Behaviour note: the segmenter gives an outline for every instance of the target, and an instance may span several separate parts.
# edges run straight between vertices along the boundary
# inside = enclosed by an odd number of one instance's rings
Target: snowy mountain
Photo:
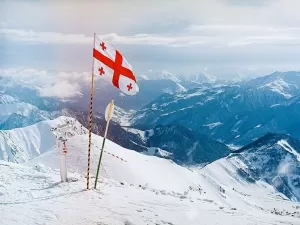
[[[97,190],[85,191],[86,181],[88,135],[79,131],[85,131],[76,120],[67,133],[70,133],[67,143],[67,156],[68,182],[61,184],[59,172],[61,153],[54,148],[48,149],[53,141],[53,134],[49,133],[49,128],[63,123],[66,117],[62,117],[54,121],[48,121],[44,123],[43,138],[49,138],[44,146],[46,139],[38,146],[39,154],[22,164],[11,163],[0,161],[0,182],[0,205],[0,224],[34,224],[46,222],[50,225],[59,224],[63,225],[80,223],[89,224],[114,224],[118,225],[141,224],[183,224],[196,225],[204,223],[213,225],[218,224],[232,225],[243,224],[253,225],[258,224],[297,224],[300,217],[300,204],[291,202],[287,196],[275,190],[273,186],[263,180],[252,181],[244,178],[238,170],[244,164],[237,164],[238,160],[236,156],[224,158],[210,164],[203,168],[180,166],[168,160],[150,156],[126,149],[112,142],[107,140],[100,173],[100,178]],[[94,185],[96,169],[103,137],[92,135],[91,168],[90,188]],[[35,152],[34,147],[26,146]],[[78,133],[74,133],[75,127]],[[34,136],[39,133],[32,133]]]
[[[182,82],[189,83],[199,83],[197,84],[206,83],[215,83],[217,79],[217,78],[205,70],[203,73],[180,74],[174,74],[167,71],[166,70],[158,71],[149,70],[149,71],[141,75],[139,75],[140,78],[146,80],[171,80],[178,83],[184,83]]]
[[[266,119],[273,116],[272,114],[266,114],[264,111],[273,105],[284,100],[282,96],[273,92],[254,89],[248,89],[238,86],[219,86],[221,87],[195,89],[182,93],[174,95],[163,95],[152,102],[142,109],[133,114],[131,122],[138,127],[144,124],[150,126],[174,124],[179,124],[198,132],[206,134],[213,138],[229,143],[235,139],[238,135],[243,135],[249,128],[254,127],[262,123]],[[250,142],[251,140],[246,140]]]
[[[246,82],[253,79],[251,77],[247,76],[244,74],[237,72],[231,76],[233,76],[234,77],[230,80],[226,80],[226,83],[241,83]]]
[[[297,89],[293,89],[297,83],[298,78],[295,73],[280,73],[279,75],[276,73],[265,78],[258,78],[243,84],[235,85],[216,85],[213,87],[205,87],[193,89],[186,92],[174,94],[174,95],[165,94],[159,97],[132,115],[131,123],[138,127],[145,125],[152,127],[159,125],[163,125],[176,124],[185,126],[190,129],[207,135],[212,138],[228,144],[233,144],[241,146],[250,143],[257,138],[269,132],[275,132],[286,133],[297,137],[300,133],[296,127],[299,122],[298,112],[299,106],[298,102]],[[285,93],[277,91],[265,84],[274,83],[280,75],[280,79],[289,79],[290,84],[294,80],[294,85],[290,86],[290,89],[285,89]]]
[[[54,98],[45,97],[41,97],[38,91],[35,87],[31,87],[19,81],[12,80],[7,78],[2,78],[0,81],[0,130],[7,130],[22,127],[28,126],[41,121],[49,119],[53,119],[61,115],[63,108],[63,102],[58,99]]]
[[[188,82],[192,83],[196,83],[200,84],[205,83],[209,83],[211,84],[216,83],[217,79],[217,78],[206,70],[203,71],[205,72],[200,73],[196,73],[180,75],[180,79],[182,83],[183,82],[188,83]]]
[[[145,73],[143,73],[140,75],[138,75],[138,78],[141,80],[171,80],[175,82],[181,82],[181,80],[178,76],[165,70],[160,71],[156,71],[150,70]]]
[[[10,104],[19,102],[19,100],[9,95],[3,94],[1,92],[0,99],[0,104]]]
[[[68,117],[60,117],[54,120],[46,120],[27,127],[12,129],[14,130],[0,130],[0,160],[5,160],[11,162],[15,162],[19,163],[26,162],[33,159],[46,152],[52,150],[55,146],[56,139],[54,134],[51,130],[51,128],[56,127],[69,121],[75,121],[74,127],[77,127],[77,131],[72,130],[70,136],[77,134],[86,133],[85,128],[81,128],[81,125],[72,118]]]
[[[0,79],[0,104],[23,103],[27,103],[34,106],[39,109],[45,111],[55,111],[59,110],[63,108],[61,99],[56,98],[52,97],[44,97],[40,95],[39,88],[13,78],[8,77]]]
[[[271,133],[268,134],[260,138],[256,141],[242,148],[231,155],[228,160],[242,163],[243,167],[239,166],[238,173],[250,182],[256,182],[259,180],[263,180],[271,185],[278,191],[282,193],[290,199],[294,201],[300,201],[300,190],[299,192],[300,184],[300,140],[291,137],[287,135]]]
[[[299,95],[300,87],[300,72],[296,72],[290,71],[292,72],[276,72],[271,74],[267,76],[261,77],[249,81],[245,84],[251,87],[255,87],[259,89],[268,90],[270,90],[283,96],[288,99],[294,96]]]
[[[241,146],[247,144],[269,132],[277,132],[289,134],[296,137],[300,135],[297,127],[299,123],[299,111],[297,89],[299,84],[298,72],[276,73],[246,82],[233,85],[209,84],[200,83],[200,76],[189,76],[200,87],[182,92],[178,88],[177,82],[183,82],[185,78],[163,71],[163,77],[156,76],[155,80],[140,80],[141,92],[135,96],[121,96],[119,92],[103,82],[96,82],[94,105],[95,115],[102,116],[97,112],[103,112],[106,106],[114,94],[104,95],[113,90],[116,96],[115,103],[119,108],[115,111],[118,115],[114,118],[117,123],[128,126],[132,124],[134,128],[145,131],[153,128],[158,125],[181,125],[199,133],[203,133],[211,138],[225,143]],[[68,100],[68,101],[56,98],[41,97],[37,89],[24,84],[1,79],[0,104],[1,109],[0,116],[0,128],[5,130],[28,126],[46,119],[53,119],[60,115],[72,116],[78,112],[88,115],[90,91],[88,86],[82,88],[82,95]],[[128,140],[124,137],[130,136],[127,131],[121,130],[124,134],[119,140],[113,139],[120,144],[126,143],[125,147],[141,151],[145,149],[143,143],[139,137],[135,137]],[[130,101],[138,107],[155,98],[157,98],[138,111],[124,111],[122,106],[132,109]],[[274,89],[273,83],[279,84],[283,93]],[[173,80],[162,80],[170,75]],[[147,147],[161,147],[147,144]],[[166,90],[167,86],[170,90]]]
[[[4,104],[0,104],[0,129],[3,130],[7,130],[22,127],[24,127],[46,119],[51,119],[55,118],[60,115],[60,111],[50,111],[52,112],[42,110],[30,104],[22,102],[18,102],[16,99],[13,103]]]
[[[149,80],[147,81],[154,80],[158,81],[167,80],[172,81],[178,85],[180,91],[188,90],[192,88],[195,88],[205,86],[211,86],[211,85],[216,83],[217,79],[216,77],[211,74],[206,70],[203,71],[205,72],[196,73],[178,74],[174,74],[167,71],[166,70],[158,71],[149,70],[149,71],[141,75],[138,75],[139,80]]]

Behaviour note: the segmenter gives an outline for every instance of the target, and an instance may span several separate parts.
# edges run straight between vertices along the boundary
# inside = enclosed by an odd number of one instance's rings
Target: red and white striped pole
[[[61,155],[61,164],[60,168],[61,180],[63,182],[67,182],[67,174],[66,159],[67,149],[65,141],[63,143],[63,147]]]

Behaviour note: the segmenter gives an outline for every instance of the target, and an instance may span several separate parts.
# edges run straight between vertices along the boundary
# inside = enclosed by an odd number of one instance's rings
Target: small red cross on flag
[[[95,75],[104,79],[120,90],[124,93],[130,95],[135,95],[138,91],[138,87],[136,83],[136,78],[132,71],[132,67],[131,66],[118,50],[111,46],[106,42],[102,41],[96,34],[95,37],[94,47],[93,51],[94,65],[93,71]]]

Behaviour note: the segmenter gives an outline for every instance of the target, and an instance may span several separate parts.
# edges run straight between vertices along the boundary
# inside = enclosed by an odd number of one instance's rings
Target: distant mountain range
[[[179,163],[198,164],[205,164],[229,154],[229,149],[225,145],[215,141],[205,136],[189,130],[187,128],[179,126],[169,126],[157,128],[152,130],[153,136],[148,138],[143,135],[147,132],[131,128],[120,127],[121,120],[125,113],[121,108],[116,107],[114,121],[111,122],[110,128],[108,134],[108,138],[124,147],[148,154],[154,149],[161,149],[166,151],[170,156],[169,158]],[[55,98],[49,98],[41,97],[36,89],[19,83],[15,83],[8,81],[1,84],[0,107],[0,130],[10,133],[10,130],[24,128],[46,120],[54,119],[62,115],[75,118],[86,127],[89,127],[89,121],[88,100],[83,104],[82,99],[72,100],[62,100]],[[93,132],[103,136],[106,123],[103,114],[97,110],[97,103],[95,101],[93,125]],[[185,137],[186,141],[181,142],[176,141],[181,137]],[[102,109],[106,107],[107,103],[101,105]],[[16,140],[14,146],[18,146]],[[210,146],[216,146],[215,150]],[[170,137],[164,141],[166,136]],[[160,157],[166,157],[164,154]],[[3,146],[7,145],[3,142]]]
[[[299,122],[300,72],[293,72],[281,73],[277,72],[268,76],[259,78],[242,83],[229,85],[216,85],[209,87],[203,87],[192,89],[182,93],[162,95],[141,109],[135,112],[132,116],[131,122],[134,126],[145,129],[145,126],[151,126],[176,124],[181,125],[227,144],[231,144],[243,146],[251,142],[269,132],[276,132],[289,134],[296,137],[300,135],[298,127]]]
[[[228,155],[230,151],[225,145],[243,146],[270,132],[284,133],[296,137],[300,137],[300,132],[298,128],[300,124],[300,97],[299,93],[300,81],[300,73],[296,72],[276,73],[248,81],[222,84],[209,74],[197,74],[189,76],[172,75],[166,71],[158,72],[151,71],[139,77],[139,86],[142,91],[136,96],[123,96],[116,90],[103,83],[97,83],[95,92],[93,133],[103,135],[105,124],[103,112],[111,96],[120,96],[115,100],[116,106],[116,113],[108,134],[110,139],[124,147],[148,154],[171,159],[177,163],[196,164],[205,164]],[[83,92],[79,97],[70,99],[63,99],[41,97],[36,87],[29,87],[22,83],[14,83],[3,78],[0,82],[0,130],[9,130],[29,126],[41,121],[55,118],[61,115],[70,116],[75,118],[86,127],[88,127],[89,113],[89,87],[83,87]],[[128,108],[137,108],[149,101],[149,103],[137,111],[124,111],[118,103],[129,104]],[[197,83],[197,88],[188,89],[190,84],[190,88]],[[172,77],[168,81],[167,77]]]
[[[149,71],[138,76],[139,80],[155,80],[159,81],[164,80],[171,80],[183,88],[180,90],[187,90],[192,88],[199,87],[199,85],[208,84],[213,84],[217,82],[218,81],[216,77],[206,71],[202,72],[203,73],[182,74],[173,74],[165,70],[160,71],[156,71],[150,70]]]

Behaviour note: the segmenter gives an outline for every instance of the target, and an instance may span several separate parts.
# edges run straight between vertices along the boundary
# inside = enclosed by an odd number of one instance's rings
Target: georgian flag
[[[101,40],[95,34],[95,39],[93,53],[94,63],[94,67],[93,69],[94,75],[99,76],[112,84],[117,88],[127,95],[135,95],[138,91],[138,87],[136,83],[136,78],[133,73],[131,65],[127,61],[116,49]]]

